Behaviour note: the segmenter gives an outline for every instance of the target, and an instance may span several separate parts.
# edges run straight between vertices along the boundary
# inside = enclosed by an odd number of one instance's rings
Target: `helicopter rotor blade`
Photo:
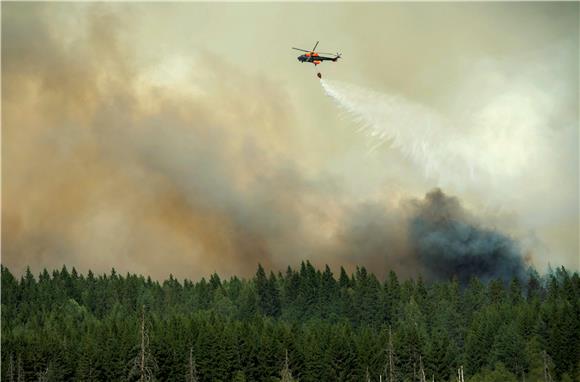
[[[315,51],[316,48],[319,43],[319,41],[317,41],[317,42],[312,50],[313,51]]]
[[[305,52],[310,52],[310,51],[298,48],[292,47],[292,49],[293,49]]]

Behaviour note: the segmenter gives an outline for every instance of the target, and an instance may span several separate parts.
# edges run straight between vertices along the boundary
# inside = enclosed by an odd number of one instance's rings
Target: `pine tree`
[[[517,330],[515,323],[504,324],[498,331],[493,348],[493,357],[494,363],[501,363],[509,366],[508,369],[513,373],[517,375],[522,373],[528,366],[528,361],[525,355],[525,344]]]
[[[342,288],[348,288],[352,286],[352,285],[351,281],[344,268],[341,266],[340,268],[339,285]]]
[[[462,377],[470,381],[498,381],[523,380],[530,382],[566,381],[579,378],[580,366],[577,356],[580,330],[580,276],[558,267],[545,279],[533,276],[528,280],[514,280],[507,286],[502,282],[485,284],[476,279],[461,288],[457,282],[431,282],[406,280],[401,287],[394,272],[380,285],[373,274],[360,266],[352,278],[342,269],[337,283],[328,266],[319,271],[306,261],[297,273],[289,268],[285,274],[260,274],[261,306],[257,298],[257,279],[221,279],[216,273],[207,280],[178,282],[173,276],[161,283],[146,277],[128,274],[79,275],[75,269],[43,270],[36,280],[29,269],[17,279],[2,265],[2,322],[3,380],[133,380],[147,379],[142,370],[151,368],[150,379],[177,380],[187,377],[193,353],[197,380],[272,380],[280,377],[284,367],[280,362],[287,348],[292,378],[304,381],[335,380],[360,382],[367,376],[383,381],[422,380],[455,380]],[[134,372],[127,379],[127,362],[131,357]],[[142,307],[147,302],[147,317]],[[144,353],[146,367],[141,367]]]
[[[389,376],[389,382],[395,382],[396,378],[395,379],[396,374],[395,369],[395,349],[393,346],[393,333],[391,329],[391,326],[389,324],[389,336],[388,359],[388,369],[385,374]]]
[[[339,312],[338,311],[337,303],[338,295],[338,286],[328,265],[326,265],[322,275],[320,297],[321,310],[322,318],[327,319],[331,318],[331,317],[335,319]]]
[[[395,324],[397,317],[398,319],[397,315],[400,310],[399,308],[401,304],[401,290],[397,275],[394,271],[390,271],[387,282],[385,283],[386,295],[386,312],[387,322],[390,324]]]
[[[272,272],[268,279],[263,268],[259,263],[258,268],[256,273],[255,280],[258,303],[259,311],[264,315],[276,317],[280,314],[280,298],[275,275]]]
[[[76,379],[82,381],[97,381],[97,375],[96,366],[94,361],[95,353],[95,346],[92,339],[90,335],[86,335],[82,340],[80,357],[78,360],[78,364],[76,374]]]
[[[247,380],[244,372],[240,370],[234,373],[233,376],[232,382],[246,382],[246,380]]]
[[[427,337],[426,332],[425,321],[419,308],[412,298],[405,307],[401,318],[398,323],[397,341],[398,345],[397,347],[399,356],[401,374],[407,378],[416,377],[417,373],[420,355],[425,353],[425,346]]]
[[[290,266],[288,266],[285,277],[284,282],[285,286],[283,296],[283,303],[289,319],[298,318],[298,313],[295,305],[297,300],[299,291],[300,283],[300,277],[298,273],[293,270]]]
[[[503,364],[499,363],[495,365],[494,370],[486,369],[482,370],[482,372],[475,375],[470,378],[468,382],[517,382],[517,378],[514,374],[507,370]]]

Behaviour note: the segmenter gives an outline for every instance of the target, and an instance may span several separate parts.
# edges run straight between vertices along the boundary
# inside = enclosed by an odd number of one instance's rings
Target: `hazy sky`
[[[475,226],[498,231],[514,240],[526,258],[542,270],[549,263],[579,269],[578,136],[579,3],[173,3],[2,3],[2,263],[19,272],[28,264],[36,271],[44,267],[75,266],[81,270],[136,272],[160,276],[198,277],[216,271],[224,275],[253,273],[257,262],[278,270],[307,258],[319,264],[367,265],[380,274],[390,267],[410,275],[417,271],[407,225],[418,212],[413,208],[435,187],[458,199]],[[321,51],[343,53],[343,61],[323,63],[319,68],[325,79],[338,80],[378,95],[396,96],[432,111],[446,121],[439,139],[458,140],[464,156],[488,169],[487,176],[465,179],[447,166],[432,174],[387,141],[372,151],[375,141],[359,131],[360,125],[325,94],[311,65],[298,63],[293,46],[309,49],[319,39]]]

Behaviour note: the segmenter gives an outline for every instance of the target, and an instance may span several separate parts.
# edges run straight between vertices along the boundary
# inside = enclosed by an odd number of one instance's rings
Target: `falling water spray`
[[[364,133],[373,139],[373,148],[385,143],[401,151],[417,165],[421,167],[427,177],[436,178],[444,185],[458,181],[465,181],[466,177],[472,179],[479,173],[486,172],[485,166],[478,163],[476,158],[470,158],[468,143],[462,136],[453,136],[448,121],[436,112],[426,107],[410,101],[401,96],[388,94],[383,94],[356,86],[337,81],[329,81],[324,79],[320,82],[326,94],[334,100],[337,105],[351,117]]]

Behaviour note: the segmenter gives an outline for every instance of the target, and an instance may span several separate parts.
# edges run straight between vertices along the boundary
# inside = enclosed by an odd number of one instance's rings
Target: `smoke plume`
[[[522,252],[535,252],[537,258],[545,262],[552,256],[566,256],[578,251],[577,245],[563,251],[557,249],[567,236],[550,236],[546,227],[557,224],[560,228],[569,222],[569,235],[577,237],[577,232],[578,190],[577,181],[566,182],[564,178],[577,179],[578,128],[572,112],[578,109],[567,102],[571,94],[571,87],[555,73],[570,74],[575,60],[569,56],[573,49],[567,42],[544,49],[528,58],[534,65],[518,66],[517,62],[486,60],[474,63],[465,80],[459,81],[452,95],[442,97],[432,104],[417,101],[394,92],[380,92],[336,80],[322,80],[321,84],[325,93],[343,113],[359,130],[367,134],[372,151],[382,146],[381,151],[402,153],[411,168],[422,174],[426,182],[460,196],[472,206],[474,201],[480,204],[480,213],[485,216],[488,211],[504,211],[515,219],[515,224],[505,224],[511,219],[505,215],[501,218],[487,217],[487,221],[522,238]],[[540,240],[536,232],[543,232]]]
[[[110,4],[85,5],[14,3],[3,5],[2,42],[3,173],[2,198],[2,263],[19,273],[29,264],[35,271],[67,265],[81,270],[135,272],[162,279],[171,273],[178,277],[200,277],[216,271],[223,275],[252,275],[258,262],[271,269],[282,269],[308,259],[318,266],[328,263],[331,267],[365,265],[380,276],[392,269],[409,276],[421,272],[433,279],[452,276],[506,277],[521,273],[521,253],[514,239],[488,227],[454,199],[440,193],[428,194],[425,200],[415,198],[422,192],[399,192],[381,188],[373,198],[358,195],[347,172],[330,172],[323,166],[314,167],[302,158],[304,137],[297,137],[297,113],[285,87],[266,76],[245,71],[218,55],[198,50],[169,59],[145,57],[136,52],[138,30],[132,30],[130,9]],[[386,135],[430,172],[483,172],[486,168],[468,159],[462,148],[439,137],[442,117],[398,98],[383,98],[380,102],[399,106],[405,112],[395,117]],[[329,92],[373,126],[392,116],[378,108],[374,98],[353,90],[350,96],[360,94],[360,106],[337,86],[325,83]],[[416,116],[432,122],[431,130],[423,130]],[[446,159],[447,149],[457,157]]]
[[[409,222],[409,232],[414,252],[418,260],[423,266],[429,276],[438,279],[456,277],[464,284],[472,277],[477,277],[485,281],[496,278],[507,281],[514,277],[523,278],[525,273],[525,262],[518,244],[508,236],[490,229],[479,227],[477,222],[462,207],[456,198],[446,196],[439,188],[428,193],[423,201],[413,201],[414,213]]]

